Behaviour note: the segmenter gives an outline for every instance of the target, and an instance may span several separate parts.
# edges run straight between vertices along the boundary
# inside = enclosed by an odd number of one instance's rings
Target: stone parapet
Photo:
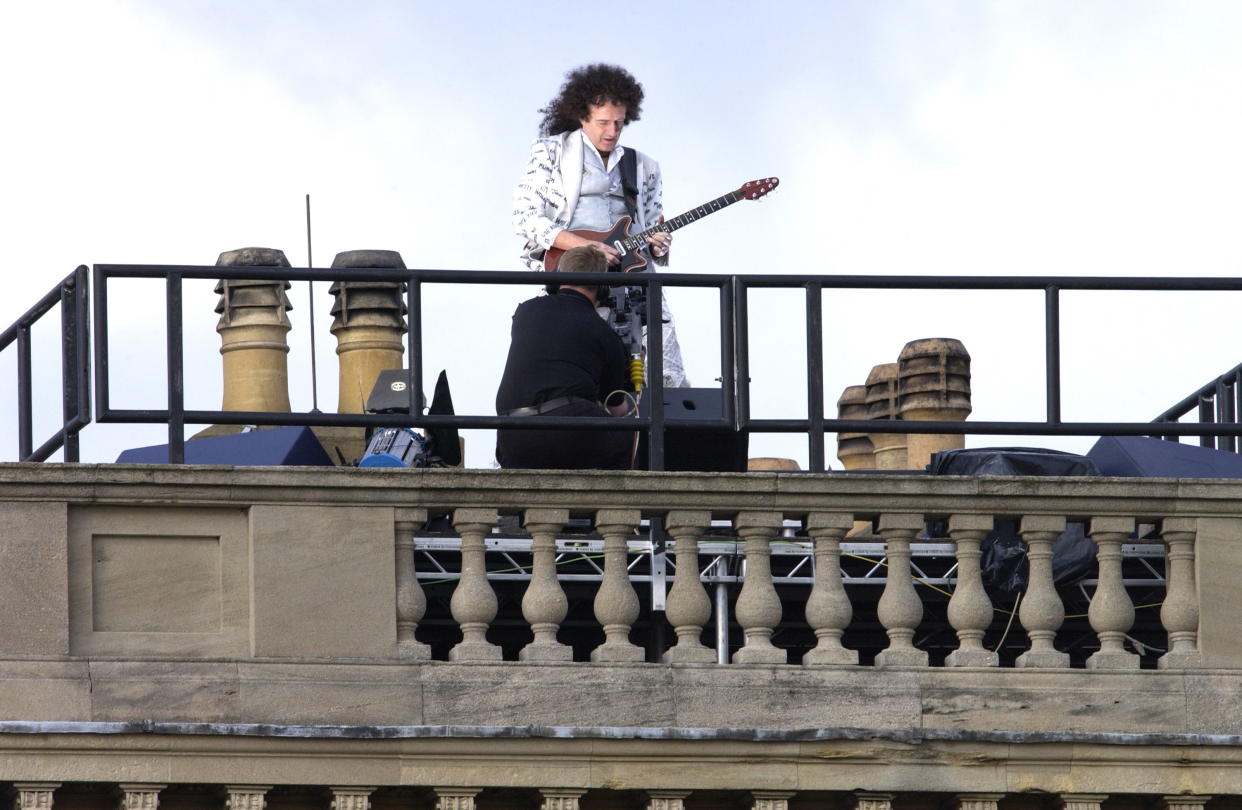
[[[1242,666],[1233,618],[1242,606],[1234,581],[1242,535],[1242,485],[1234,482],[1164,480],[728,474],[324,469],[17,464],[0,466],[0,519],[10,537],[0,549],[0,655],[135,660],[153,656],[172,661],[326,660],[499,662],[504,658],[569,664],[559,633],[568,607],[555,575],[559,525],[585,519],[596,549],[580,557],[596,567],[592,616],[577,613],[576,627],[592,620],[601,640],[574,649],[582,667],[657,659],[671,647],[668,664],[707,663],[700,637],[713,615],[704,602],[700,540],[725,533],[742,568],[735,578],[735,665],[871,667],[850,639],[857,608],[873,609],[890,642],[873,660],[885,669],[997,667],[987,616],[1002,610],[979,588],[978,545],[996,516],[1022,515],[1018,529],[1030,548],[1031,574],[1019,608],[1003,623],[1030,638],[1026,651],[1002,666],[1056,671],[1071,665],[1059,633],[1069,613],[1050,571],[1051,546],[1069,520],[1088,520],[1091,540],[1101,549],[1099,583],[1076,610],[1086,607],[1097,652],[1086,665],[1099,673],[1158,665],[1171,673]],[[631,569],[647,517],[666,519],[681,576],[667,598],[676,644],[660,641],[653,623],[665,618],[644,608]],[[538,642],[520,656],[495,639],[500,601],[486,555],[495,536],[513,536],[514,552],[541,565],[519,615],[505,614],[501,622],[527,621]],[[1169,548],[1168,603],[1147,625],[1166,636],[1132,649],[1135,605],[1121,567],[1122,546],[1137,528],[1149,549]],[[945,614],[943,597],[921,585],[913,552],[937,523],[948,526],[941,554],[956,555],[960,580],[947,607],[958,647],[929,658],[925,629],[933,613]],[[819,643],[804,659],[779,642],[788,626],[773,561],[792,546],[815,558],[818,574],[804,610]],[[437,635],[430,651],[423,625],[428,600],[413,541],[429,518],[461,561],[436,576],[452,590],[435,591],[437,604],[451,602],[451,615],[437,615],[461,636]],[[860,519],[878,527],[869,554],[888,567],[880,599],[840,586],[843,532]]]

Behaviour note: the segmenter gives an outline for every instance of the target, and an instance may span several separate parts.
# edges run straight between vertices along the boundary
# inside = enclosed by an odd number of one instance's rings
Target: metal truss
[[[563,537],[556,540],[557,579],[563,581],[599,582],[603,575],[603,540],[587,537]],[[706,584],[744,582],[746,566],[741,541],[708,537],[700,541],[699,578]],[[804,538],[784,537],[772,543],[772,578],[775,586],[811,586],[814,581],[814,560],[812,542]],[[886,583],[887,561],[883,542],[865,541],[841,543],[843,583],[849,586],[882,586]],[[494,536],[487,538],[485,557],[489,580],[529,581],[532,562],[529,538]],[[417,578],[426,581],[456,580],[460,571],[459,539],[443,537],[415,537]],[[663,582],[675,578],[674,542],[664,545],[637,538],[628,542],[628,569],[631,582]],[[950,542],[912,542],[912,576],[928,585],[951,588],[956,581],[955,545]],[[1123,581],[1127,587],[1165,587],[1164,546],[1158,543],[1123,543]],[[1079,584],[1094,588],[1095,579],[1086,579]]]

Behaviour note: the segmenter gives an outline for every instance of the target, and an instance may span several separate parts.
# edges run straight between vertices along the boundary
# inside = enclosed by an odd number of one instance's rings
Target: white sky
[[[571,13],[565,3],[87,0],[80,2],[6,4],[0,12],[0,231],[6,269],[0,326],[8,325],[79,263],[213,264],[220,251],[251,245],[282,248],[294,265],[306,265],[304,194],[313,195],[315,265],[327,266],[338,250],[397,249],[411,268],[518,269],[519,239],[510,231],[510,196],[544,107],[570,68],[593,60],[623,63],[647,88],[644,115],[622,137],[663,164],[667,214],[678,214],[756,177],[780,176],[781,190],[763,203],[744,202],[677,233],[672,267],[679,272],[1231,276],[1242,264],[1238,233],[1242,179],[1242,4],[1228,0],[987,0],[625,3],[608,13]],[[1064,419],[1144,421],[1242,360],[1235,337],[1238,294],[1062,294]],[[975,420],[1039,420],[1044,417],[1042,293],[826,292],[827,403],[917,337],[956,336],[972,352]],[[513,306],[536,288],[502,287],[483,294],[445,288],[426,293],[426,390],[446,367],[459,413],[490,414]],[[803,304],[798,292],[757,293],[751,303],[753,414],[762,418],[805,415]],[[134,281],[111,290],[113,402],[118,407],[164,407],[163,292],[158,284]],[[187,408],[220,407],[220,364],[210,283],[186,287]],[[720,374],[715,293],[670,291],[691,380],[705,386]],[[51,433],[59,417],[57,336],[49,324],[36,332],[37,442]],[[125,447],[164,442],[162,427],[93,425],[83,433],[83,460],[110,461]],[[292,289],[291,394],[295,410],[311,407],[305,283]],[[336,367],[326,284],[315,290],[321,408],[336,406]],[[17,457],[14,352],[0,354],[0,460]],[[976,436],[971,446],[1030,444],[1085,451],[1092,440]],[[802,437],[756,437],[750,453],[807,458]],[[467,463],[490,466],[491,434],[468,433]]]

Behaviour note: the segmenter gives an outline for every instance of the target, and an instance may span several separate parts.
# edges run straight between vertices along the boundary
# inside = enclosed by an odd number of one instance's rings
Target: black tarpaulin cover
[[[1095,463],[1085,456],[1049,449],[1019,448],[985,448],[944,451],[934,454],[928,470],[935,475],[1071,476],[1099,475]],[[1012,594],[1024,591],[1028,580],[1027,544],[1018,536],[1018,524],[1016,520],[998,519],[981,545],[983,555],[981,562],[984,584],[988,589]],[[1096,546],[1086,535],[1085,526],[1079,522],[1071,522],[1053,545],[1052,569],[1055,583],[1059,585],[1075,581],[1090,573],[1094,566]]]

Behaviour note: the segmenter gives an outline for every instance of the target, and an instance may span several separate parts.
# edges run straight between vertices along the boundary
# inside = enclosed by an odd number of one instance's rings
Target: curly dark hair
[[[627,71],[619,66],[599,63],[582,66],[567,73],[566,80],[556,97],[544,108],[539,110],[544,116],[540,126],[540,136],[547,136],[566,131],[577,129],[589,114],[591,106],[611,103],[626,107],[625,125],[639,120],[644,92],[641,84]]]

